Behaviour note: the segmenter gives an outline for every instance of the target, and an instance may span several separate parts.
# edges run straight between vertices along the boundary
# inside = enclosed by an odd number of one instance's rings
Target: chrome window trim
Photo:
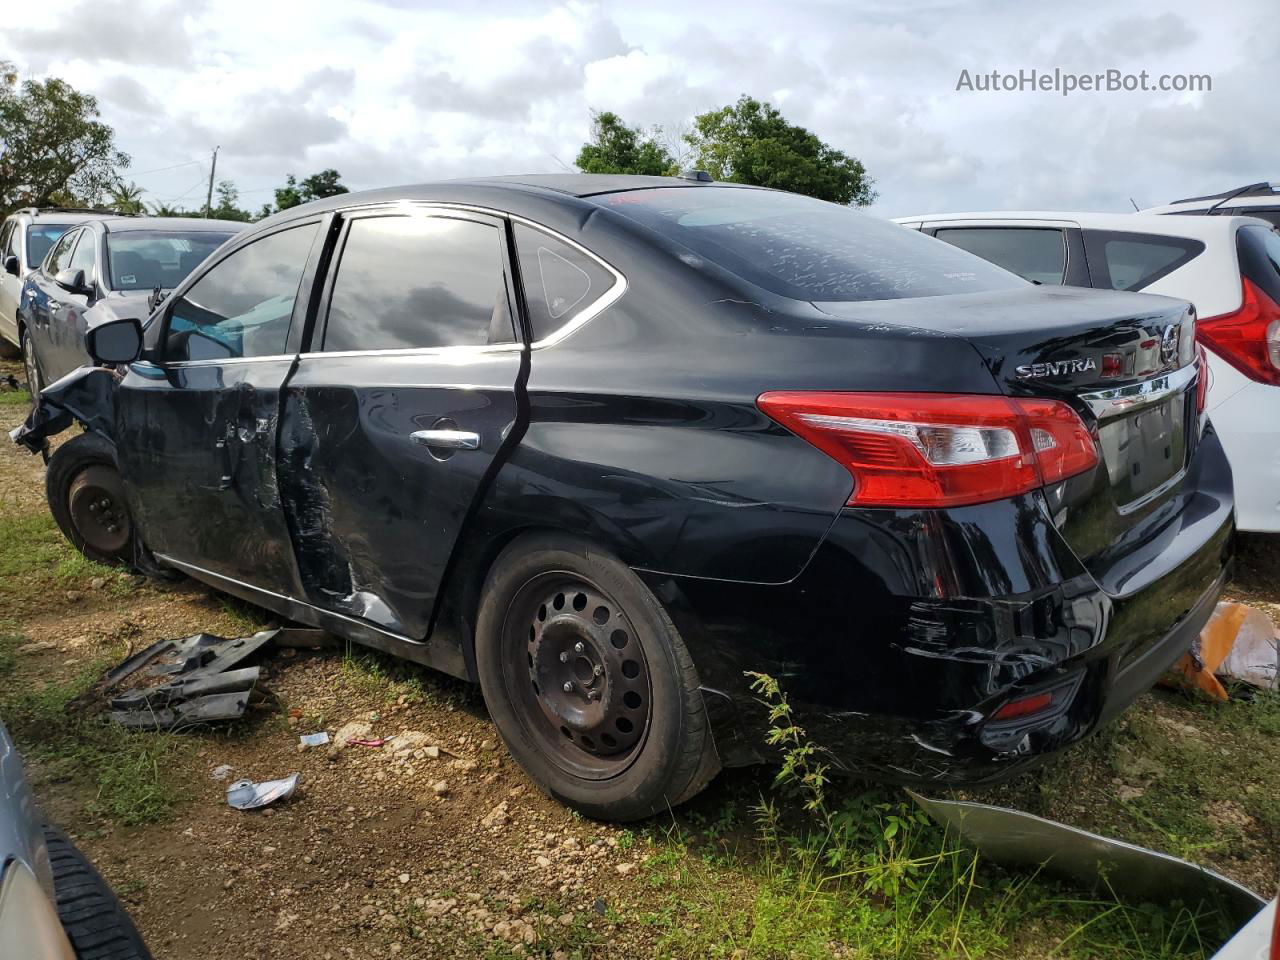
[[[452,202],[402,199],[364,204],[334,210],[340,215],[347,212],[374,210],[379,208],[421,211],[467,212],[523,224],[573,248],[594,261],[614,277],[614,284],[598,298],[574,314],[551,334],[530,344],[531,349],[542,349],[559,343],[618,301],[626,292],[628,285],[627,277],[609,262],[579,243],[551,228],[523,216],[494,208]],[[347,351],[340,354],[345,356],[385,353],[419,352],[461,348],[410,348],[388,351]],[[302,354],[303,357],[334,355],[321,351]]]
[[[246,357],[235,357],[180,361],[164,361],[152,365],[162,369],[176,369],[192,367],[213,366],[220,366],[228,364],[236,364],[288,360],[294,359],[297,355],[292,353]]]
[[[1152,405],[1186,389],[1199,373],[1199,363],[1192,363],[1174,371],[1165,373],[1141,382],[1082,394],[1081,397],[1100,420],[1122,413]]]
[[[391,348],[364,350],[336,351],[316,351],[304,352],[297,355],[299,359],[340,358],[379,356],[436,356],[455,357],[479,354],[497,354],[516,353],[527,349],[523,343],[500,343],[502,344],[461,345],[415,348]]]

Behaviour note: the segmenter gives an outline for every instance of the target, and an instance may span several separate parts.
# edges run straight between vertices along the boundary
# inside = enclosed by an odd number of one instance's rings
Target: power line
[[[186,162],[148,170],[132,172],[129,176],[142,176],[154,173],[166,171],[196,164],[202,164],[203,160],[192,160]]]

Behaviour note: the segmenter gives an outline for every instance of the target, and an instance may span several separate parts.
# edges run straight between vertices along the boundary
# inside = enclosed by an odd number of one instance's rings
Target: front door
[[[299,291],[320,226],[318,220],[272,232],[232,250],[185,288],[180,289],[154,323],[161,325],[148,340],[154,360],[133,363],[117,392],[116,430],[121,468],[144,542],[161,558],[284,595],[297,595],[299,581],[277,486],[275,457],[281,389],[297,357],[289,348],[290,327],[300,323],[306,308]]]
[[[62,309],[62,303],[70,294],[56,283],[54,278],[59,271],[69,266],[75,245],[82,231],[71,230],[57,240],[49,254],[47,261],[30,274],[25,292],[26,298],[22,306],[26,314],[27,332],[34,358],[34,370],[28,369],[28,381],[34,376],[45,386],[58,376],[57,347],[53,338],[53,321]]]
[[[292,530],[306,600],[411,639],[425,638],[444,573],[470,507],[505,445],[517,441],[517,391],[528,354],[515,336],[505,223],[500,219],[438,209],[397,207],[349,214],[343,223],[310,348],[286,386],[280,421],[280,493]]]
[[[45,365],[44,374],[50,382],[81,366],[91,362],[84,348],[86,326],[84,314],[95,303],[99,288],[96,282],[97,237],[90,227],[80,229],[80,236],[64,269],[82,272],[86,289],[93,290],[92,294],[63,290],[56,309],[50,309],[48,334],[51,350],[40,358]]]

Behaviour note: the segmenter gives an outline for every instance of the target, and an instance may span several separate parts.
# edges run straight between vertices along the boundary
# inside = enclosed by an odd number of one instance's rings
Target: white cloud
[[[0,33],[0,54],[31,75],[56,75],[95,95],[138,172],[187,163],[137,178],[156,198],[188,192],[212,146],[222,144],[218,173],[236,179],[248,204],[258,205],[285,176],[336,166],[353,189],[453,176],[562,170],[586,138],[592,109],[613,109],[633,124],[675,127],[744,93],[774,101],[788,117],[865,162],[881,193],[875,212],[892,215],[933,210],[1015,206],[1125,209],[1130,195],[1144,205],[1278,176],[1271,113],[1280,25],[1268,0],[1244,0],[1207,11],[1198,0],[1166,0],[1157,12],[1135,14],[1103,0],[1085,0],[1071,8],[998,0],[978,6],[964,0],[794,0],[786,5],[708,0],[702,4],[551,2],[442,3],[224,0],[196,3],[48,0],[39,21]],[[957,93],[958,72],[1032,68],[1213,74],[1214,90],[1204,94]]]

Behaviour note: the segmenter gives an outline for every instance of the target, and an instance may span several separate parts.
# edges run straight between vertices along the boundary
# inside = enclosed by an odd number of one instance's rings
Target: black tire
[[[97,871],[63,833],[55,828],[46,826],[44,830],[53,871],[58,915],[78,960],[150,960],[150,954],[135,926],[120,902]]]
[[[507,547],[492,566],[483,588],[476,632],[477,667],[486,703],[509,752],[544,792],[588,816],[601,820],[632,821],[664,812],[695,795],[713,779],[719,767],[694,665],[674,624],[656,597],[624,563],[592,545],[563,535],[541,534],[524,536]]]
[[[60,529],[75,548],[91,560],[110,565],[132,567],[135,559],[135,530],[124,493],[123,482],[116,467],[114,447],[105,439],[95,433],[84,433],[59,446],[50,457],[46,474],[46,493],[52,514]]]
[[[23,359],[25,376],[32,404],[34,408],[43,384],[33,342],[28,331],[22,327],[19,337],[20,341],[19,351]]]

